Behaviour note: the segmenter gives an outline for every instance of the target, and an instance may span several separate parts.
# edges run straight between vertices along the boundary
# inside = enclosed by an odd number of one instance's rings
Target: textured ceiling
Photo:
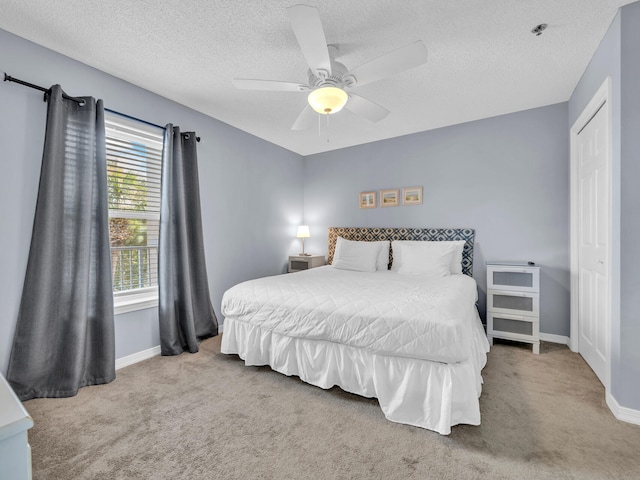
[[[323,120],[320,128],[291,132],[290,127],[306,103],[306,93],[239,91],[232,86],[233,77],[268,79],[306,83],[307,66],[289,24],[286,8],[301,2],[294,0],[192,0],[170,1],[132,0],[88,1],[2,0],[0,19],[1,28],[190,107],[299,154],[307,155],[526,109],[567,101],[619,7],[632,2],[621,0],[309,0],[303,3],[318,7],[328,43],[338,46],[337,60],[351,68],[416,40],[422,40],[428,49],[429,62],[404,73],[353,90],[391,110],[390,115],[375,125],[344,110]],[[538,38],[529,31],[538,23],[548,23],[548,29]]]

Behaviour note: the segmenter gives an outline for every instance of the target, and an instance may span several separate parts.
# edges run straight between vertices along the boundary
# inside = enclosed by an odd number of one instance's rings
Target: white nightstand
[[[522,342],[531,343],[534,355],[539,353],[539,289],[540,267],[530,265],[525,262],[487,262],[487,335],[490,343],[493,344],[493,339],[498,338]]]
[[[27,480],[32,479],[31,450],[28,440],[28,431],[33,425],[33,421],[4,377],[0,373],[0,479]]]
[[[296,255],[292,256],[289,256],[288,267],[288,273],[296,272],[304,270],[325,265],[325,257],[322,255]]]

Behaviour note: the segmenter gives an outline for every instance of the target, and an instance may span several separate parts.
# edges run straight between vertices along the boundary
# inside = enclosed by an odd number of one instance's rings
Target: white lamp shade
[[[348,98],[348,94],[340,88],[330,86],[317,88],[310,93],[308,97],[308,103],[315,111],[321,114],[332,114],[341,110],[347,102]]]
[[[310,238],[310,234],[309,227],[307,226],[298,226],[297,233],[297,238]]]

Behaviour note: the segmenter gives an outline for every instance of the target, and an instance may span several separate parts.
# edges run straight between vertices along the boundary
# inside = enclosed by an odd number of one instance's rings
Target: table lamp
[[[297,233],[297,238],[301,238],[302,240],[302,253],[299,255],[306,256],[311,255],[304,252],[304,239],[306,238],[310,238],[309,226],[298,226]]]

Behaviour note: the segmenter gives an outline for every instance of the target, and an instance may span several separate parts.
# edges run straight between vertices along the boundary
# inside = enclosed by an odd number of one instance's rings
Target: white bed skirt
[[[247,365],[261,366],[268,365],[274,370],[289,376],[294,375],[308,383],[326,389],[337,385],[345,391],[366,397],[377,398],[385,416],[390,421],[425,428],[445,435],[451,433],[451,426],[459,424],[480,425],[479,398],[482,386],[481,371],[486,362],[487,345],[478,342],[472,347],[471,360],[450,364],[378,354],[362,349],[325,341],[290,337],[254,326],[230,317],[225,317],[221,349],[222,353],[239,355]]]

